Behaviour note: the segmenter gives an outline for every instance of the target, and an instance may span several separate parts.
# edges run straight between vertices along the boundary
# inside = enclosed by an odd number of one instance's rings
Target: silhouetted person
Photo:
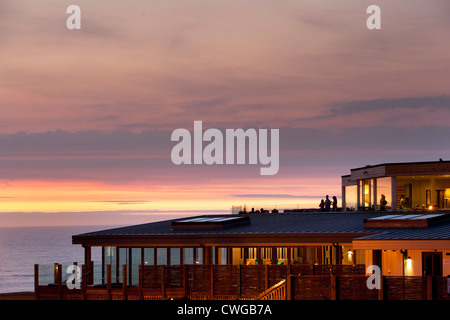
[[[331,201],[332,200],[330,200],[328,195],[326,195],[325,206],[325,211],[328,212],[330,211]]]
[[[337,200],[336,196],[333,196],[333,200],[332,205],[333,211],[337,211]]]
[[[399,205],[400,205],[400,209],[402,209],[406,208],[406,202],[405,197],[403,194],[400,198]]]
[[[385,196],[386,195],[382,194],[380,200],[380,210],[383,211],[386,209],[387,202],[385,198]]]
[[[319,205],[320,208],[323,212],[325,205],[325,203],[323,199],[322,199]]]

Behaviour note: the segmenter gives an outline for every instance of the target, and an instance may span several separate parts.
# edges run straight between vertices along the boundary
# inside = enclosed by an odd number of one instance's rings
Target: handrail
[[[266,290],[259,295],[253,300],[284,300],[286,296],[286,280],[284,279]]]

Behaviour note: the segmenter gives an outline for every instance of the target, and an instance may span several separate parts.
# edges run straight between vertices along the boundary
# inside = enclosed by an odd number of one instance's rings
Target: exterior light
[[[444,194],[444,198],[446,199],[450,199],[450,188],[446,188]]]
[[[408,276],[412,276],[413,274],[413,265],[412,260],[409,255],[405,261],[405,275]]]
[[[434,209],[433,208],[433,206],[431,205],[427,208],[430,210]]]
[[[353,260],[353,252],[349,249],[347,253],[347,260],[348,262],[352,262]]]

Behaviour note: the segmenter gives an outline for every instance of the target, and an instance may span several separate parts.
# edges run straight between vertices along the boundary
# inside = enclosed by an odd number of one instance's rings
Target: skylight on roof
[[[366,219],[364,221],[364,226],[367,228],[413,228],[415,227],[420,228],[427,227],[433,224],[441,223],[445,223],[450,221],[450,214],[395,214],[391,215],[386,215],[384,216]]]
[[[208,216],[202,217],[190,218],[172,221],[172,230],[182,230],[215,229],[222,229],[234,226],[242,225],[250,223],[250,218],[247,216],[239,216],[224,216],[214,217]]]

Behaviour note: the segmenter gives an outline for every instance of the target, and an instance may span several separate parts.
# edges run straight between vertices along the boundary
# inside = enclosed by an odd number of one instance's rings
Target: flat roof
[[[450,162],[450,161],[446,161],[442,160],[444,161],[431,161],[411,162],[404,162],[388,163],[384,163],[373,165],[368,165],[356,168],[350,169],[350,171],[359,170],[367,168],[371,168],[375,167],[393,165],[407,165],[434,164],[449,164]]]
[[[77,236],[103,236],[126,235],[171,235],[184,234],[188,235],[197,234],[207,234],[211,233],[218,234],[250,234],[261,233],[265,234],[278,233],[305,233],[309,232],[320,233],[328,233],[374,232],[364,228],[364,219],[382,216],[382,213],[366,212],[368,213],[330,213],[306,212],[304,213],[267,213],[215,215],[202,215],[184,218],[192,221],[199,219],[209,219],[246,216],[250,218],[250,223],[245,225],[238,225],[232,228],[213,230],[174,230],[172,226],[172,222],[182,221],[183,219],[173,219],[143,224],[85,233]]]
[[[439,224],[418,228],[400,228],[368,227],[364,225],[365,221],[385,217],[390,213],[383,212],[331,212],[327,213],[315,212],[304,212],[300,213],[262,213],[231,215],[206,215],[187,217],[183,221],[211,221],[234,217],[248,217],[250,223],[232,225],[226,228],[209,229],[197,228],[178,229],[174,227],[173,223],[184,219],[173,219],[143,224],[97,231],[72,236],[73,244],[83,244],[95,246],[106,245],[144,245],[149,243],[172,245],[179,244],[192,245],[192,243],[240,243],[244,245],[248,243],[315,243],[332,242],[351,243],[353,239],[441,239],[446,240],[450,239],[450,219],[444,219]]]

